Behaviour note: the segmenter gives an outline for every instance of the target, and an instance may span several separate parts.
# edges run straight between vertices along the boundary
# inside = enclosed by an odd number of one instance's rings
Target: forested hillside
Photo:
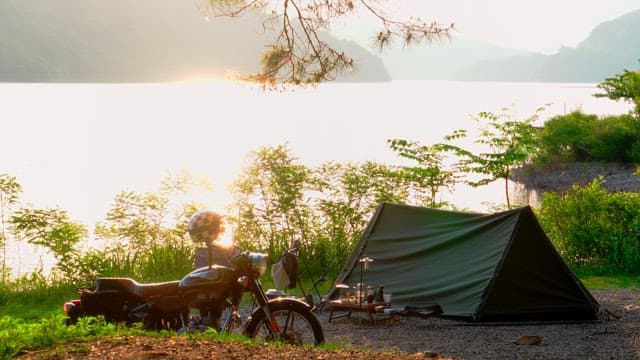
[[[640,9],[611,21],[603,23],[596,27],[586,39],[575,48],[564,47],[555,54],[551,55],[535,54],[480,62],[460,72],[456,77],[460,80],[529,81],[540,82],[599,82],[624,68],[633,69],[637,68],[640,55]]]
[[[0,82],[142,82],[179,81],[200,78],[220,78],[232,72],[252,72],[259,69],[260,54],[269,37],[262,29],[259,21],[245,17],[235,19],[217,18],[207,21],[193,1],[143,0],[132,1],[120,0],[103,1],[99,0],[3,0],[0,4]],[[340,42],[340,47],[358,60],[359,71],[342,79],[346,81],[384,81],[390,79],[381,60],[352,42]]]
[[[97,0],[3,0],[0,6],[0,82],[146,82],[177,81],[201,78],[221,78],[230,73],[246,73],[258,70],[260,55],[269,38],[255,18],[242,17],[237,19],[217,18],[207,21],[192,1],[146,0],[132,1],[118,0],[103,1]],[[434,80],[524,81],[541,82],[599,82],[624,68],[636,69],[640,55],[640,9],[616,19],[600,24],[575,48],[564,47],[553,55],[533,54],[455,37],[426,46],[404,47],[381,53],[365,49],[363,44],[327,36],[328,41],[357,60],[357,72],[337,79],[343,81]]]

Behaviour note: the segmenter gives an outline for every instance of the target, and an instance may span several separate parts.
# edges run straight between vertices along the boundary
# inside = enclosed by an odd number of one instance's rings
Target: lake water
[[[592,96],[597,90],[594,84],[453,82],[399,82],[356,84],[324,84],[313,88],[284,91],[263,92],[254,87],[223,82],[201,83],[138,84],[0,84],[0,132],[0,172],[14,175],[23,186],[22,203],[38,207],[57,206],[67,210],[73,219],[91,225],[103,218],[115,195],[122,190],[155,191],[166,171],[186,169],[211,178],[217,190],[207,201],[214,208],[222,208],[228,200],[226,186],[243,166],[247,154],[264,146],[275,146],[287,142],[293,154],[304,164],[312,166],[331,160],[360,162],[370,160],[388,163],[401,163],[385,142],[392,137],[414,140],[427,144],[439,141],[451,130],[476,126],[469,116],[485,111],[497,112],[506,107],[514,108],[517,119],[528,118],[540,106],[551,103],[540,119],[540,125],[550,117],[580,109],[584,112],[602,115],[627,113],[631,105]],[[504,197],[500,183],[478,189],[458,188],[454,194],[443,194],[444,198],[463,208],[484,211],[486,202],[501,203]],[[27,272],[41,261],[42,255],[24,244],[11,244],[9,256],[14,271]]]

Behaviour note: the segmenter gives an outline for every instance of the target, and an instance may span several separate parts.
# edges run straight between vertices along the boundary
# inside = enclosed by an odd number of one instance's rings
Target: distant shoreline
[[[536,190],[539,194],[550,191],[557,192],[564,192],[570,189],[574,185],[586,185],[601,176],[603,177],[604,181],[603,187],[610,192],[640,192],[640,178],[635,173],[637,169],[637,164],[610,163],[590,162],[575,162],[573,163],[554,164],[539,166],[529,166],[515,170],[513,175],[512,180],[521,184],[526,188]]]

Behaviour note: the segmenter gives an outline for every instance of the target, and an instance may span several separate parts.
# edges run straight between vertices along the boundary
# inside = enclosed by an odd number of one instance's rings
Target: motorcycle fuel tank
[[[195,270],[186,275],[180,282],[179,287],[215,286],[229,283],[235,281],[233,274],[233,270],[225,266],[217,265],[213,265],[210,267],[202,267]]]

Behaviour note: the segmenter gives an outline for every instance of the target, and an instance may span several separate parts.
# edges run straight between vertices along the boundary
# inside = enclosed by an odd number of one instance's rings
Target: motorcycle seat
[[[147,299],[154,296],[160,296],[177,295],[179,290],[179,281],[168,281],[170,282],[152,283],[144,284],[136,283],[134,288],[137,295],[144,299]]]
[[[133,279],[129,278],[117,277],[103,277],[96,280],[96,292],[107,291],[113,290],[133,294],[135,294],[135,288],[137,283]]]
[[[179,281],[171,281],[167,282],[142,284],[130,278],[112,277],[105,277],[96,279],[96,292],[112,290],[121,291],[126,293],[133,294],[143,299],[147,299],[153,296],[166,295],[176,295],[179,289]]]

